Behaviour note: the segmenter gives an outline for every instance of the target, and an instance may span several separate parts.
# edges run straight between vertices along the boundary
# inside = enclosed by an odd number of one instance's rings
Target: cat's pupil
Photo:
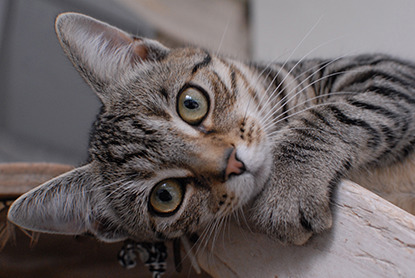
[[[191,110],[199,108],[199,106],[198,102],[192,99],[186,99],[184,102],[184,106],[189,109],[193,109]]]
[[[168,190],[164,189],[160,189],[157,193],[158,198],[163,202],[168,202],[172,200],[172,196]]]

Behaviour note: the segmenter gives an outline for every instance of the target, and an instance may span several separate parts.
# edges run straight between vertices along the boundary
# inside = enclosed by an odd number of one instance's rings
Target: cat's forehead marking
[[[208,66],[211,62],[212,61],[212,57],[210,55],[206,50],[205,52],[206,56],[205,57],[203,60],[195,65],[192,70],[191,73],[194,74],[201,68]]]
[[[176,68],[176,70],[178,65],[178,67],[187,71],[189,76],[194,75],[200,69],[206,67],[210,65],[212,60],[211,54],[207,51],[199,48],[188,47],[188,48],[175,49],[170,52],[164,61],[166,64],[170,65],[170,68]]]

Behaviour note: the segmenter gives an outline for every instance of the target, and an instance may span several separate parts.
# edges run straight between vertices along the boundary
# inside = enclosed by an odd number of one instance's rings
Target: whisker
[[[208,236],[211,235],[211,232],[216,221],[217,221],[215,217],[211,222],[210,220],[204,228],[203,231],[199,237],[199,238],[196,243],[195,246],[197,246],[195,253],[198,254],[201,249],[206,250],[207,248],[208,240],[209,242]]]
[[[299,103],[280,114],[274,119],[273,119],[266,124],[264,125],[263,130],[267,130],[271,127],[273,127],[280,118],[282,116],[290,113],[291,111],[303,106],[308,103],[314,100],[316,100],[327,97],[339,95],[341,96],[344,95],[354,95],[354,93],[352,92],[339,92],[337,93],[328,93],[316,96],[312,98],[310,98],[300,103]],[[277,111],[276,111],[270,116],[273,116]],[[268,118],[266,121],[269,121],[269,116]],[[314,105],[310,107],[312,107],[317,104],[312,104]]]
[[[311,28],[297,45],[283,64],[284,65],[281,65],[279,70],[271,81],[264,93],[263,96],[266,96],[269,90],[281,72],[284,68],[286,64],[290,61],[292,56],[298,49],[308,37],[317,26],[321,20],[322,18],[321,16],[317,21]],[[291,69],[288,73],[283,79],[280,84],[281,84],[285,81],[285,80],[301,61],[302,61],[309,55],[314,51],[324,44],[323,44],[314,48],[301,58]],[[265,98],[261,98],[260,102],[258,103],[262,104],[262,100]],[[262,108],[259,112],[261,114],[264,108]],[[266,101],[269,102],[269,96]],[[280,85],[277,86],[278,89]]]
[[[289,127],[291,128],[284,129],[284,131],[295,130],[303,130],[316,131],[320,133],[322,133],[331,134],[331,133],[323,129],[312,128],[304,127],[299,127],[293,128]],[[271,137],[277,134],[283,130],[278,130],[269,134],[270,138]]]
[[[193,268],[197,274],[201,274],[201,269],[196,259],[194,253],[193,255],[192,248],[193,248],[189,242],[186,236],[182,236],[181,239],[182,244],[186,253],[186,255],[189,259]]]
[[[331,103],[326,103],[314,105],[315,106],[308,107],[304,109],[294,113],[288,116],[278,120],[275,124],[277,124],[282,121],[288,119],[304,112],[308,110],[314,109],[314,108],[327,106],[337,104],[339,104],[339,102],[329,102]],[[276,131],[274,132],[276,133],[278,133],[280,130]],[[269,134],[273,134],[273,132]]]
[[[303,92],[311,86],[327,78],[333,77],[333,76],[345,73],[346,71],[342,71],[341,71],[324,76],[312,82],[297,92],[293,95],[287,100],[284,102],[287,103],[295,97],[302,93]],[[327,96],[348,94],[352,94],[347,92],[342,92],[338,93],[334,92],[333,93],[329,93],[320,95],[312,98],[310,98],[303,102],[299,104],[298,104],[284,112],[283,114],[285,114],[293,109],[299,107],[299,105],[303,105],[313,100]],[[279,102],[274,106],[278,108],[270,114],[270,112],[269,112],[267,117],[263,118],[262,122],[266,122],[283,108],[281,107],[283,106],[279,107],[278,106],[285,97],[279,101]],[[295,90],[293,89],[285,96],[289,96]],[[353,72],[351,71],[347,71],[348,72]],[[279,114],[279,116],[277,118],[281,116]]]
[[[220,40],[219,45],[216,51],[216,56],[219,55],[224,39],[226,36],[231,20],[230,18],[229,18],[227,23],[223,32]]]
[[[281,81],[276,87],[273,91],[268,97],[266,101],[268,103],[270,103],[281,94],[284,90],[283,90],[275,95],[276,92],[278,92],[278,89],[283,85],[285,80],[292,75],[293,70],[300,64],[310,55],[315,51],[320,48],[338,39],[338,38],[331,40],[321,44],[314,48],[304,55],[301,59],[297,61],[294,65],[287,73]],[[275,82],[276,78],[281,70],[284,68],[285,64],[281,66],[280,70],[277,74],[275,78],[271,81],[269,86],[266,91],[265,94],[267,93],[269,87]],[[264,108],[266,107],[264,105],[261,110],[260,108],[259,114],[263,113]],[[282,102],[280,100],[279,102],[276,106]],[[289,94],[285,95],[288,96]],[[290,82],[291,83],[294,81]]]
[[[286,84],[278,94],[275,94],[278,88],[274,89],[271,95],[275,95],[268,101],[272,102],[291,85],[295,82],[297,82],[302,76],[310,71],[314,70],[307,78],[304,78],[304,80],[297,84],[298,85],[289,91],[291,92],[288,93],[281,99],[277,102],[274,107],[277,107],[282,104],[285,99],[294,91],[304,83],[306,82],[318,72],[324,68],[328,67],[329,65],[342,58],[347,56],[349,54],[346,54],[334,59],[333,59],[329,62],[325,61],[309,69],[298,75],[290,82]],[[271,114],[272,108],[267,114],[263,116],[264,118],[268,116],[270,112]],[[303,88],[306,89],[310,87],[310,85]],[[319,81],[323,80],[320,77]],[[313,85],[317,82],[312,82]],[[314,69],[317,67],[315,71]],[[288,102],[287,100],[286,103]]]
[[[240,209],[239,207],[239,212],[241,215],[241,219],[242,217],[243,222],[250,232],[250,233],[254,233],[253,232],[250,228],[250,226],[246,218],[245,213],[242,207]]]
[[[238,215],[240,214],[243,222],[242,223],[238,223],[238,228],[243,228],[241,227],[247,228],[243,230],[248,230],[251,235],[254,233],[250,227],[247,220],[245,216],[245,214],[242,208],[240,208],[236,211],[236,215]],[[242,233],[243,236],[245,240],[249,240],[246,234],[244,233]],[[239,215],[238,217],[239,220]]]
[[[263,74],[269,69],[271,65],[275,64],[276,61],[288,53],[289,52],[286,52],[274,58],[271,62],[267,63],[263,70],[258,74],[257,74],[255,79],[251,83],[255,86],[259,84],[258,82],[262,77]],[[246,106],[244,115],[243,120],[243,122],[245,122],[248,111],[248,109],[252,100],[252,98],[249,98]],[[264,77],[263,78],[264,80],[268,79],[270,74],[271,74],[271,71],[269,71],[267,75]]]
[[[213,232],[213,236],[211,242],[211,247],[210,252],[213,253],[217,238],[218,234],[218,227],[220,227],[222,220],[223,222],[224,217],[220,217],[218,221],[215,221],[215,226]]]
[[[322,19],[322,17],[320,17],[316,22],[305,35],[300,41],[297,45],[291,52],[283,64],[280,68],[280,69],[274,77],[267,88],[266,89],[264,93],[260,99],[258,104],[257,106],[261,105],[264,97],[267,93],[269,89],[275,81],[278,76],[280,72],[284,67],[290,60],[292,56],[298,49],[308,37],[314,30]],[[248,106],[247,104],[246,112],[247,114],[248,108],[248,107],[251,101],[248,101]],[[246,114],[245,113],[244,121],[246,117]]]

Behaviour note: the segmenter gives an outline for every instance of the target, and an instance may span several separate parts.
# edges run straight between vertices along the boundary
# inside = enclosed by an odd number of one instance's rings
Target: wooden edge
[[[69,165],[50,163],[8,163],[4,164],[0,164],[0,199],[14,199],[35,187],[57,176],[73,169],[74,167]]]
[[[349,181],[343,181],[339,186],[333,210],[334,216],[334,224],[331,230],[313,237],[303,246],[284,246],[261,234],[255,234],[239,226],[234,222],[219,236],[213,237],[211,241],[205,249],[196,245],[198,262],[204,270],[214,277],[365,277],[415,277],[415,216],[406,212],[358,185]]]

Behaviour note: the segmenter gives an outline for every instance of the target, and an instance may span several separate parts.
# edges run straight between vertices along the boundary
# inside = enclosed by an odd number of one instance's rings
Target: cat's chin
[[[226,183],[226,189],[237,197],[233,206],[234,210],[239,208],[245,205],[254,199],[262,190],[270,175],[271,169],[271,156],[263,150],[259,151],[252,148],[243,148],[238,149],[238,155],[245,164],[246,171],[240,175],[232,176]]]
[[[262,190],[270,175],[271,167],[268,165],[272,164],[263,156],[262,162],[258,163],[251,167],[247,162],[246,170],[243,174],[236,176],[232,176],[226,183],[226,190],[236,196],[235,201],[233,205],[233,210],[238,209],[253,200]]]

